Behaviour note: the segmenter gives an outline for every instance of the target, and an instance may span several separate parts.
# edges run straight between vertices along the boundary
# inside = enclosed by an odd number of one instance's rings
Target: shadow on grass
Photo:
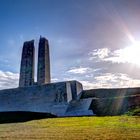
[[[53,118],[57,116],[47,113],[42,113],[34,112],[18,111],[13,111],[15,112],[11,111],[13,112],[0,112],[0,124],[9,123],[13,123],[24,122],[34,120],[48,118]]]

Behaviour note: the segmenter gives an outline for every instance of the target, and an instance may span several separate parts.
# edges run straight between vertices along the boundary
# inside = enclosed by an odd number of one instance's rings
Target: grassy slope
[[[9,139],[20,140],[25,139],[23,140],[34,139],[43,139],[48,140],[46,139],[65,140],[73,140],[71,139],[78,140],[85,140],[90,139],[88,140],[97,139],[106,139],[110,140],[129,139],[139,139],[140,137],[140,117],[122,116],[119,116],[115,117],[81,117],[65,118],[61,118],[45,119],[32,121],[21,123],[4,124],[0,124],[0,140],[3,139]]]

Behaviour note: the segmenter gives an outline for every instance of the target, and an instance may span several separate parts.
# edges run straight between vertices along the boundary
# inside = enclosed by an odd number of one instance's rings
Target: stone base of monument
[[[65,114],[65,116],[91,116],[92,115],[93,117],[94,114],[92,110],[89,110],[90,106],[92,102],[92,98],[87,98],[89,99],[85,99],[75,100],[71,101],[69,105]]]
[[[80,99],[83,89],[82,84],[77,81],[65,81],[67,82],[52,83],[38,86],[38,85],[27,87],[11,89],[3,90],[0,91],[0,112],[19,112],[17,111],[24,112],[30,112],[47,113],[58,116],[76,116],[89,115],[93,115],[92,111],[91,110],[89,111],[90,106],[91,102],[91,99]]]

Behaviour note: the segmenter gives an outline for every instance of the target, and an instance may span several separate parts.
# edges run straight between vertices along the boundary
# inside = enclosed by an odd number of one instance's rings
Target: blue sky
[[[129,58],[129,54],[125,55],[129,50],[124,48],[130,46],[134,46],[134,41],[140,41],[140,1],[138,0],[61,0],[0,0],[0,73],[0,89],[15,87],[18,85],[18,77],[21,55],[22,46],[24,41],[35,39],[36,51],[37,54],[37,47],[39,36],[41,35],[48,38],[50,46],[51,62],[51,69],[52,81],[56,82],[74,79],[78,80],[84,84],[84,88],[123,87],[138,86],[140,85],[140,67],[139,63]],[[136,52],[131,51],[134,55]]]

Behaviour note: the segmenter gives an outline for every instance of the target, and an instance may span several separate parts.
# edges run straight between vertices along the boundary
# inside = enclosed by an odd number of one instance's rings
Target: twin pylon
[[[19,87],[23,87],[35,85],[34,77],[35,75],[35,53],[34,40],[29,41],[25,42],[24,42],[23,46],[21,62],[20,70]],[[37,84],[40,85],[46,84],[51,82],[50,73],[50,61],[49,48],[49,44],[47,39],[42,37],[40,37],[39,44],[38,53],[38,57],[37,74]]]

